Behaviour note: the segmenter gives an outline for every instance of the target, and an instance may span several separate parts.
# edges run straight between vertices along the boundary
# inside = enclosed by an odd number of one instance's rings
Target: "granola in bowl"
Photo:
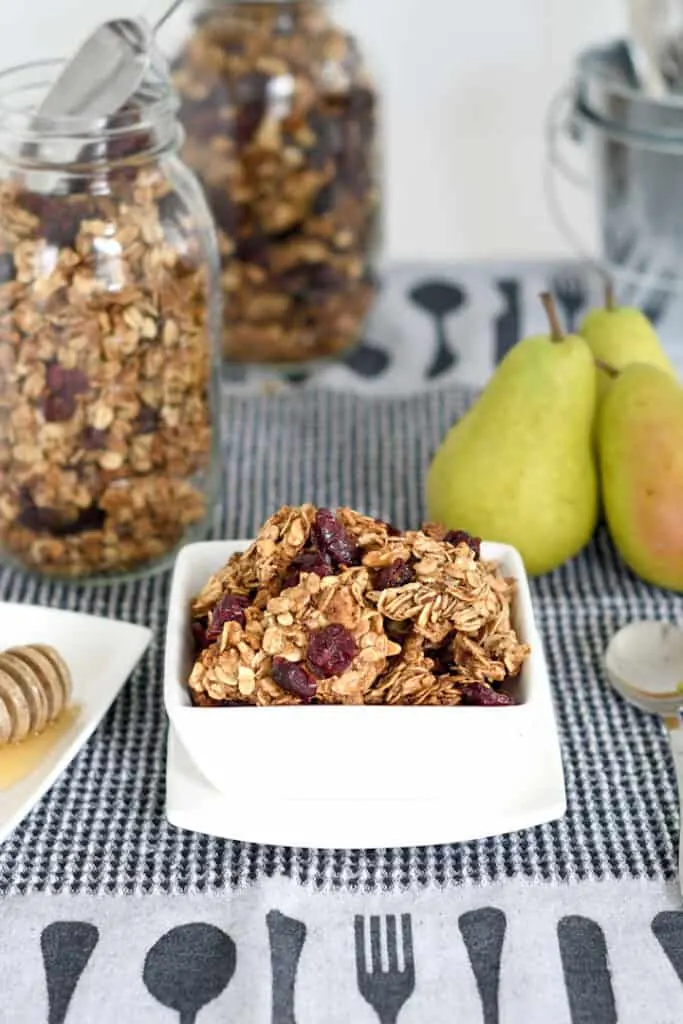
[[[514,684],[531,650],[518,636],[511,620],[515,581],[503,576],[496,565],[481,558],[479,540],[429,523],[416,531],[399,531],[386,523],[344,508],[334,512],[305,505],[283,508],[270,518],[246,552],[233,556],[193,600],[191,614],[196,656],[188,684],[193,704],[200,707],[318,704],[376,705],[501,706],[515,704]]]

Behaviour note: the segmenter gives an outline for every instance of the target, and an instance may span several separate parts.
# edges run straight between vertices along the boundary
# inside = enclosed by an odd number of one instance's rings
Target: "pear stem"
[[[615,301],[614,286],[612,281],[607,281],[605,288],[605,308],[609,311],[613,311],[615,308]]]
[[[550,324],[552,341],[557,343],[564,340],[565,335],[560,322],[554,297],[548,292],[543,292],[540,297]]]
[[[600,359],[594,359],[596,367],[606,373],[610,378],[615,379],[620,375],[620,370]]]

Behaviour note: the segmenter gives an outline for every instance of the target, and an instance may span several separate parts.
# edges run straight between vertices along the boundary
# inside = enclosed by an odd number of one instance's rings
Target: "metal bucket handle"
[[[571,82],[556,93],[549,106],[545,123],[546,159],[544,180],[546,199],[553,220],[567,241],[580,257],[605,276],[604,268],[599,264],[584,242],[575,231],[565,213],[564,206],[558,190],[558,177],[562,178],[566,183],[583,192],[587,192],[590,186],[588,175],[575,167],[567,157],[565,147],[569,139],[575,149],[580,145],[579,126],[575,117],[577,82]]]
[[[561,177],[566,184],[585,193],[590,190],[590,180],[587,174],[578,170],[566,156],[564,147],[569,139],[575,149],[580,143],[581,126],[577,116],[577,82],[573,81],[555,94],[549,106],[545,126],[545,134],[547,158],[545,166],[544,182],[547,205],[555,224],[579,257],[606,281],[618,282],[625,301],[627,296],[633,304],[642,305],[654,290],[658,295],[663,292],[681,292],[681,284],[677,287],[671,274],[655,277],[605,260],[600,261],[577,233],[566,214],[557,183]],[[666,144],[662,146],[653,145],[651,140],[643,138],[640,143],[647,148],[663,149],[669,152],[676,152],[680,143]],[[620,138],[632,138],[626,134],[608,131],[607,135],[618,134]],[[586,119],[584,110],[581,119]]]

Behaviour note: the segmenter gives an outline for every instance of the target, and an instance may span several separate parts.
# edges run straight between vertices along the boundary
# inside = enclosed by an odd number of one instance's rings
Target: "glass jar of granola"
[[[380,200],[376,150],[378,100],[355,39],[332,23],[323,0],[203,0],[191,36],[174,65],[174,82],[182,100],[180,115],[187,135],[183,156],[202,181],[218,228],[225,310],[223,353],[238,362],[300,364],[341,355],[357,343],[374,294]]]
[[[58,577],[104,577],[143,571],[165,562],[182,542],[202,536],[212,515],[218,487],[219,417],[216,408],[220,314],[217,248],[210,215],[200,186],[176,153],[182,133],[176,118],[177,103],[167,74],[151,74],[138,95],[103,126],[72,118],[36,120],[32,112],[61,65],[49,63],[20,68],[0,74],[0,554],[15,564]]]

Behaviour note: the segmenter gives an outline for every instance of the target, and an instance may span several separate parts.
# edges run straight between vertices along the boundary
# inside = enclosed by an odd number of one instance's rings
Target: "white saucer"
[[[73,686],[71,708],[62,728],[58,728],[54,742],[50,742],[31,771],[8,788],[0,791],[0,843],[12,831],[53,784],[90,737],[125,683],[150,642],[151,631],[139,625],[68,611],[14,603],[0,603],[0,651],[14,646],[36,643],[51,645],[60,653],[71,671]]]

